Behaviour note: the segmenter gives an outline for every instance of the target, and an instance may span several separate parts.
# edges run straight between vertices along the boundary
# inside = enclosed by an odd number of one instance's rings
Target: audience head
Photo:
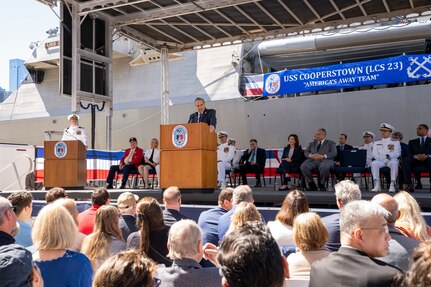
[[[413,230],[414,236],[417,240],[423,241],[431,239],[427,232],[427,225],[422,215],[421,214],[421,210],[417,202],[409,193],[404,191],[399,191],[394,197],[398,204],[399,213],[400,213],[395,225],[398,226],[408,226]]]
[[[256,148],[258,143],[256,139],[252,139],[249,141],[250,149],[251,150],[252,150]]]
[[[253,203],[254,201],[253,197],[252,190],[248,185],[242,185],[238,186],[234,189],[233,194],[232,201],[233,205],[237,205],[242,202],[248,202]]]
[[[163,202],[165,206],[165,208],[170,209],[174,209],[179,211],[181,206],[181,193],[179,188],[175,186],[172,186],[168,188],[163,192]]]
[[[133,149],[137,147],[138,143],[136,138],[135,137],[131,137],[129,140],[129,144],[131,149]]]
[[[367,144],[371,143],[371,141],[372,143],[375,137],[375,134],[373,132],[369,131],[364,131],[363,134],[364,143]]]
[[[317,250],[323,248],[327,241],[329,236],[328,231],[320,216],[313,212],[307,212],[298,215],[294,220],[293,229],[293,239],[296,245],[299,250],[304,251]]]
[[[17,287],[36,287],[43,286],[43,280],[40,271],[37,266],[32,264],[32,253],[22,246],[17,244],[12,244],[8,245],[0,246],[0,286]]]
[[[224,131],[220,131],[219,133],[218,131],[218,139],[220,140],[221,144],[223,144],[227,142],[228,137],[228,133]]]
[[[429,129],[428,125],[424,124],[419,124],[416,130],[417,134],[417,136],[422,137],[427,136]]]
[[[394,127],[391,125],[386,123],[382,123],[380,126],[380,130],[382,138],[388,138],[390,137],[392,132],[394,131]]]
[[[232,138],[229,138],[228,141],[228,145],[231,145],[236,146],[236,139]]]
[[[347,139],[347,135],[344,133],[343,133],[339,135],[339,144],[342,145],[346,143]]]
[[[78,211],[76,203],[73,199],[67,198],[61,198],[57,200],[54,203],[60,205],[66,208],[66,209],[71,215],[77,227],[79,225],[78,218],[79,211]]]
[[[431,286],[431,242],[423,242],[413,251],[410,263],[410,267],[408,272],[406,274],[404,281],[404,286],[409,287],[424,287]]]
[[[9,195],[8,199],[15,208],[15,212],[18,219],[22,221],[24,221],[30,218],[31,218],[32,210],[33,210],[32,205],[33,197],[31,193],[27,191],[18,191],[20,192],[11,193],[13,194]]]
[[[128,251],[123,251],[114,255],[107,259],[97,271],[93,281],[93,287],[115,287],[119,286],[136,287],[152,287],[156,286],[155,281],[156,266],[153,261],[146,256],[134,250],[130,250]]]
[[[392,139],[396,141],[400,141],[401,142],[403,138],[403,134],[401,132],[397,131],[398,132],[394,132],[392,135]]]
[[[285,224],[293,227],[294,220],[299,214],[304,213],[309,211],[309,207],[308,202],[304,193],[298,190],[293,190],[287,194],[284,200],[280,210],[276,215],[276,219]]]
[[[152,138],[151,141],[150,145],[152,149],[154,149],[158,148],[159,142],[157,138]]]
[[[55,204],[49,204],[41,209],[34,223],[32,233],[32,237],[34,245],[37,246],[39,250],[68,249],[73,245],[77,231],[77,227],[70,213],[62,206]]]
[[[49,190],[48,191],[45,196],[45,201],[46,199],[47,204],[49,204],[61,198],[67,198],[68,196],[63,188],[59,187],[54,187]]]
[[[276,242],[273,238],[269,230],[263,223],[254,221],[247,223],[243,226],[226,235],[221,244],[220,248],[220,252],[217,258],[223,277],[223,286],[238,287],[276,287],[283,286],[284,282],[284,276],[287,266],[285,259],[281,255],[279,248]]]
[[[261,222],[262,220],[261,216],[257,209],[254,205],[253,203],[246,202],[242,202],[237,205],[237,206],[231,218],[231,223],[228,231],[226,232],[228,233],[232,232],[235,229],[242,226],[247,222],[252,221],[257,221]]]
[[[139,200],[139,196],[136,195],[130,192],[125,192],[121,194],[120,194],[117,200],[117,205],[119,210],[121,214],[126,215],[134,215],[136,212],[137,201]]]
[[[16,220],[16,215],[14,209],[15,209],[12,205],[10,201],[5,198],[1,196],[0,197],[0,231],[2,231],[8,234],[12,234],[13,230],[15,229],[17,225]]]
[[[220,192],[219,196],[218,197],[218,205],[228,211],[232,209],[232,200],[234,188],[223,188]]]
[[[350,180],[343,180],[338,183],[334,186],[337,203],[338,208],[340,209],[348,203],[352,201],[359,200],[361,199],[361,192],[359,187],[357,184]]]
[[[150,243],[150,232],[154,230],[158,230],[164,227],[163,214],[160,206],[156,199],[151,197],[143,197],[139,202],[137,206],[137,225],[140,229],[141,236],[140,245],[140,252],[147,254],[149,249]]]
[[[295,134],[290,134],[288,137],[288,144],[294,146],[294,147],[298,147],[299,145],[299,140],[297,135]]]
[[[205,100],[203,98],[199,97],[197,97],[194,102],[197,112],[201,114],[204,112],[205,108]]]
[[[96,189],[95,189],[92,194],[91,196],[92,204],[97,206],[108,205],[110,202],[110,195],[108,191],[105,187],[100,187]]]
[[[203,235],[201,230],[197,223],[192,220],[180,220],[172,225],[169,232],[168,241],[168,251],[169,249],[168,257],[173,260],[184,259],[192,259],[198,262],[203,258],[203,254],[202,239]]]
[[[324,128],[321,128],[317,129],[317,130],[315,134],[315,137],[314,137],[316,141],[321,141],[325,139],[326,137],[326,130]]]
[[[372,198],[371,202],[378,204],[384,208],[388,211],[387,223],[389,226],[393,226],[398,218],[399,216],[398,204],[397,202],[391,195],[383,193],[381,193],[376,195]]]
[[[389,249],[389,245],[388,242],[391,238],[388,231],[387,220],[388,212],[378,204],[362,200],[357,200],[349,203],[340,210],[340,236],[342,245],[356,248],[362,251],[371,257],[382,257],[386,256]]]

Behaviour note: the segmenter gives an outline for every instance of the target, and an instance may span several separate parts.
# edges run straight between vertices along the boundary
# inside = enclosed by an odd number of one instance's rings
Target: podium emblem
[[[58,158],[64,158],[67,154],[67,145],[63,142],[57,142],[54,147],[54,155]]]
[[[188,132],[186,128],[182,125],[179,125],[175,127],[172,132],[172,142],[174,146],[178,148],[182,148],[187,144],[188,136]]]

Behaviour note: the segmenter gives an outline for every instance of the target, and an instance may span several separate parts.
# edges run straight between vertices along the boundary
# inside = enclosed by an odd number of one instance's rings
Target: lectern
[[[44,141],[44,185],[46,189],[57,186],[72,189],[83,189],[86,184],[86,149],[83,143],[78,140],[72,141]]]
[[[182,124],[160,125],[160,132],[161,137],[160,144],[160,166],[161,168],[160,185],[163,189],[172,186],[188,189],[209,189],[217,187],[217,142],[216,133],[209,133],[209,126],[205,123],[194,123],[190,124]]]

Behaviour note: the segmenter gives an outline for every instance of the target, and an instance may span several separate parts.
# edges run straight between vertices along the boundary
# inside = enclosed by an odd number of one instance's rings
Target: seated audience
[[[152,287],[159,286],[159,279],[155,278],[156,266],[153,261],[144,255],[133,250],[129,251],[123,251],[107,259],[98,270],[95,275],[93,283],[93,287],[118,287],[122,286],[126,287]]]
[[[242,163],[239,168],[242,180],[242,185],[247,185],[247,173],[255,173],[256,182],[255,187],[261,187],[260,175],[264,172],[266,161],[266,153],[264,149],[258,147],[256,138],[249,140],[250,148],[246,150],[243,154],[241,159]]]
[[[255,207],[253,203],[245,202],[240,202],[242,203],[238,204],[231,218],[231,223],[229,228],[226,234],[230,233],[234,230],[242,226],[247,222],[252,221],[257,221],[262,222],[262,218],[256,207]]]
[[[128,236],[132,233],[138,231],[136,224],[136,214],[137,202],[140,198],[138,196],[129,192],[125,192],[120,195],[117,200],[117,205],[121,215],[119,223],[119,226],[122,233],[123,239],[127,240]]]
[[[290,254],[287,258],[289,273],[289,278],[294,279],[303,279],[310,280],[310,275],[311,265],[315,262],[329,255],[331,253],[323,248],[328,239],[328,231],[317,213],[307,212],[298,215],[294,220],[293,237],[295,244],[297,247],[297,252]]]
[[[164,206],[163,217],[165,225],[170,226],[176,222],[182,219],[188,219],[188,217],[180,213],[181,205],[181,193],[179,187],[172,186],[168,188],[163,192],[163,202]]]
[[[218,179],[218,183],[221,189],[226,188],[226,170],[230,170],[232,166],[232,161],[234,157],[236,149],[234,146],[228,144],[228,136],[227,132],[221,131],[218,134],[218,136],[220,143],[217,148],[217,161]]]
[[[216,258],[219,264],[221,273],[223,275],[222,282],[222,286],[227,287],[277,287],[284,286],[285,275],[287,275],[287,264],[269,230],[263,223],[252,221],[228,234],[222,242],[219,253]]]
[[[214,267],[207,268],[203,268],[199,263],[203,257],[204,253],[202,243],[202,233],[198,225],[193,220],[182,220],[173,224],[169,232],[168,245],[169,252],[168,257],[173,260],[172,267],[158,268],[157,276],[161,282],[160,287],[193,286],[219,287],[221,280],[218,269]]]
[[[17,220],[15,212],[15,207],[13,207],[9,200],[1,196],[0,197],[0,246],[2,246],[15,243],[15,239],[12,235],[17,226]]]
[[[389,192],[395,192],[395,183],[398,175],[399,163],[398,159],[401,155],[401,147],[398,141],[394,141],[391,137],[392,132],[395,128],[393,126],[383,122],[380,126],[380,130],[382,139],[374,142],[373,147],[373,157],[374,159],[371,164],[371,170],[374,183],[374,187],[371,192],[381,192],[380,179],[380,168],[387,166],[390,170],[390,176],[391,184],[390,182]]]
[[[137,206],[137,226],[139,227],[139,231],[130,234],[127,240],[127,249],[135,249],[139,250],[141,254],[144,254],[158,264],[162,264],[169,266],[173,263],[167,257],[168,251],[167,246],[169,227],[164,224],[162,211],[159,204],[155,198],[149,197],[145,197],[140,200]]]
[[[361,193],[360,189],[358,185],[352,181],[348,180],[345,180],[338,183],[334,186],[336,199],[336,203],[339,210],[341,210],[349,202],[361,199]],[[339,223],[340,213],[335,213],[333,214],[322,218],[322,219],[329,233],[328,241],[325,246],[326,249],[332,252],[338,251],[341,245],[340,240],[340,225]]]
[[[107,191],[105,187],[100,187],[93,191],[91,196],[92,206],[88,209],[82,212],[78,215],[78,219],[79,223],[78,230],[84,234],[87,235],[93,232],[96,214],[97,211],[101,206],[110,204],[110,195],[108,191]]]
[[[126,249],[126,244],[122,237],[119,227],[119,220],[120,214],[117,208],[113,206],[103,206],[96,211],[96,219],[93,233],[92,233],[86,237],[82,245],[81,252],[89,258],[92,264],[94,272],[96,271],[106,259],[113,255],[118,253],[121,251]]]
[[[375,135],[373,132],[369,131],[365,131],[363,132],[363,136],[364,144],[358,148],[361,150],[365,150],[367,151],[366,156],[366,166],[368,169],[371,165],[371,164],[373,157],[373,143],[375,136]]]
[[[126,188],[126,184],[129,176],[131,172],[138,173],[138,168],[142,161],[143,155],[143,150],[137,146],[137,140],[134,136],[129,139],[130,148],[126,149],[124,154],[120,161],[119,165],[111,165],[108,176],[106,181],[107,183],[107,189],[113,189],[113,181],[115,174],[121,171],[123,172],[122,183],[120,189]]]
[[[272,235],[280,247],[294,246],[293,237],[293,224],[294,220],[299,214],[304,213],[309,211],[309,207],[308,202],[303,192],[297,190],[293,190],[287,194],[279,211],[276,216],[275,221],[269,221],[267,225]]]
[[[154,138],[152,140],[151,138],[150,148],[145,151],[144,156],[142,160],[141,165],[139,165],[138,170],[144,181],[144,184],[146,189],[150,188],[149,179],[149,174],[150,170],[154,170],[156,173],[158,178],[160,178],[160,152],[158,148],[159,143],[158,139]]]
[[[9,287],[22,287],[26,286],[37,287],[44,287],[42,276],[39,269],[33,265],[31,252],[22,246],[17,244],[8,244],[0,247],[0,286]]]
[[[54,188],[49,189],[46,194],[45,197],[45,201],[49,204],[61,198],[67,198],[68,196],[64,189],[60,187],[52,187]]]
[[[340,212],[341,247],[338,252],[334,252],[321,260],[314,262],[311,268],[309,287],[319,286],[329,283],[331,287],[346,286],[352,287],[361,286],[373,286],[390,287],[394,281],[394,277],[402,271],[400,269],[374,258],[386,256],[388,251],[390,237],[388,230],[387,222],[385,218],[388,214],[386,210],[377,204],[362,200],[358,200],[349,203],[342,208]]]
[[[404,272],[406,272],[409,266],[409,260],[414,249],[419,245],[419,241],[409,238],[401,233],[394,225],[399,215],[398,205],[395,199],[389,194],[382,193],[377,195],[372,198],[371,202],[378,204],[387,210],[389,214],[387,218],[386,217],[389,231],[391,238],[389,242],[389,249],[388,254],[384,257],[380,257],[379,259],[389,264],[396,266]]]
[[[343,133],[339,135],[339,139],[338,140],[339,144],[336,147],[337,151],[337,155],[335,159],[336,164],[339,165],[340,165],[342,151],[345,150],[352,150],[353,148],[354,147],[346,143],[347,141],[347,135],[344,133]]]
[[[431,228],[427,225],[423,216],[422,216],[420,207],[416,200],[407,192],[403,191],[399,191],[394,197],[398,204],[400,215],[395,223],[395,227],[401,231],[405,235],[411,238],[415,239],[419,241],[426,241],[431,239]]]
[[[235,172],[235,170],[239,170],[240,161],[242,156],[242,152],[241,150],[236,148],[236,139],[232,138],[229,138],[228,141],[228,145],[231,146],[235,147],[235,152],[234,156],[232,160],[232,168]]]
[[[69,250],[73,245],[76,233],[76,226],[72,217],[66,209],[59,205],[54,205],[50,204],[42,208],[37,217],[34,224],[32,234],[32,239],[38,250],[33,256],[34,261],[41,271],[45,287],[70,286],[91,286],[93,274],[92,266],[90,261],[85,255]]]
[[[78,217],[78,211],[77,206],[74,200],[69,198],[61,198],[57,200],[56,199],[55,203],[60,205],[66,208],[66,209],[71,215],[77,227],[79,226]],[[79,252],[81,251],[82,244],[83,242],[86,237],[86,235],[81,232],[80,233],[77,229],[75,240],[71,248],[70,249],[74,251]]]
[[[416,131],[418,138],[410,140],[408,144],[408,148],[407,155],[403,160],[403,175],[405,186],[405,191],[413,192],[415,188],[418,189],[422,189],[422,185],[421,181],[420,174],[415,175],[417,183],[416,187],[413,187],[411,175],[413,168],[418,167],[425,167],[429,174],[429,180],[431,184],[431,139],[427,135],[429,129],[426,124],[421,124],[417,127]],[[431,186],[430,189],[431,192]]]
[[[405,276],[403,284],[400,286],[407,287],[424,287],[431,286],[431,242],[422,242],[414,251],[411,258],[410,267],[408,271]]]
[[[313,180],[312,175],[312,171],[317,168],[319,172],[318,184],[319,190],[326,191],[326,183],[329,177],[329,172],[334,166],[334,160],[337,156],[337,152],[335,142],[326,139],[326,129],[321,128],[316,131],[314,141],[309,144],[304,154],[306,159],[301,165],[301,171],[305,178],[309,191],[313,190],[317,190],[317,187]]]
[[[214,208],[204,211],[199,215],[198,223],[203,233],[203,245],[209,242],[217,246],[219,241],[218,234],[218,222],[220,217],[227,212],[232,209],[232,202],[233,188],[226,188],[222,189],[218,197],[218,206]]]
[[[26,247],[33,245],[31,237],[31,232],[32,228],[31,223],[31,219],[33,207],[32,204],[33,198],[31,193],[27,191],[22,191],[13,193],[7,198],[15,208],[15,212],[18,225],[19,223],[19,231],[15,237],[16,243]]]
[[[299,144],[298,136],[295,134],[290,134],[288,137],[288,145],[283,149],[283,153],[281,159],[280,167],[284,173],[282,173],[283,185],[278,190],[288,190],[288,181],[290,180],[289,173],[296,173],[300,172],[300,167],[303,161],[305,160],[304,155],[302,148]]]
[[[242,202],[248,202],[253,203],[254,201],[252,191],[250,187],[246,185],[240,185],[235,188],[233,192],[232,203],[232,209],[226,213],[221,216],[218,222],[218,236],[219,240],[222,240],[229,228],[231,223],[231,218],[235,210],[237,205]]]

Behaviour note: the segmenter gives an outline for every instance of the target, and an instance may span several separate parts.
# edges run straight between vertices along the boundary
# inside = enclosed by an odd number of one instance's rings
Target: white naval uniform
[[[398,166],[399,162],[398,159],[401,154],[401,147],[399,141],[394,141],[390,138],[386,138],[374,142],[373,149],[372,153],[375,160],[371,162],[371,169],[372,175],[374,180],[380,180],[380,168],[386,166],[390,167],[391,181],[396,181],[398,173]],[[385,156],[388,155],[389,159]]]
[[[365,144],[359,147],[359,150],[366,150],[366,166],[367,168],[371,166],[372,159],[373,157],[373,152],[372,154],[373,148],[373,142],[372,142],[368,144]]]
[[[160,150],[158,149],[154,149],[154,152],[153,156],[152,161],[157,164],[155,167],[156,173],[158,178],[160,178],[160,163],[159,165],[160,157]],[[150,159],[151,155],[151,154],[153,150],[152,148],[150,148],[145,151],[144,156],[145,157],[149,159]]]
[[[85,132],[84,128],[77,126],[70,126],[64,130],[63,136],[61,140],[63,141],[68,140],[80,140],[87,148],[88,146],[88,139]]]
[[[221,184],[223,186],[227,185],[226,184],[226,178],[225,180],[226,173],[226,169],[230,169],[231,167],[231,162],[235,154],[236,148],[233,146],[229,146],[228,143],[223,143],[225,144],[220,144],[217,149],[217,156],[218,164],[217,162],[218,172],[218,180]]]
[[[233,168],[235,169],[239,169],[239,167],[242,155],[242,151],[235,148],[236,149],[235,152],[232,162]]]

